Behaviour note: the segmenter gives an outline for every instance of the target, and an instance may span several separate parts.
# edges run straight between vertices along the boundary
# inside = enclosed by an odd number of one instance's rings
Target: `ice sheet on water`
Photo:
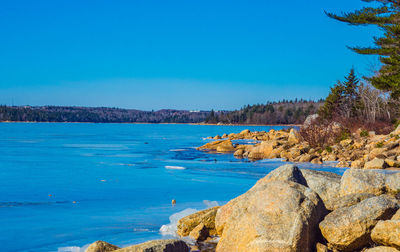
[[[165,166],[166,169],[179,170],[185,170],[185,167],[179,166]]]
[[[70,246],[68,247],[62,247],[58,248],[58,252],[84,252],[83,247],[82,248],[80,247],[74,246]]]
[[[219,206],[218,202],[216,201],[203,200],[204,205],[205,204],[207,208],[211,208],[214,207]]]
[[[189,208],[188,208],[184,210],[176,213],[172,215],[169,217],[170,223],[166,225],[163,225],[160,229],[161,234],[164,235],[169,235],[176,236],[177,226],[177,222],[182,218],[194,213],[198,211],[197,209]]]

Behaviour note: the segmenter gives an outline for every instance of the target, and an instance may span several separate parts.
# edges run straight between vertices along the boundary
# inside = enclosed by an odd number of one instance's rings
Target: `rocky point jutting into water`
[[[342,176],[328,172],[300,169],[293,165],[285,165],[276,169],[256,183],[252,188],[242,195],[230,201],[223,206],[207,209],[182,218],[177,225],[177,237],[181,237],[185,240],[157,240],[121,249],[108,243],[97,241],[85,251],[90,252],[117,251],[172,251],[176,252],[185,251],[210,251],[225,252],[260,251],[400,251],[400,173],[386,174],[371,170],[349,169]],[[201,249],[201,245],[205,242],[216,243],[216,248],[210,246],[206,249]]]
[[[396,168],[400,167],[400,125],[396,130],[387,135],[377,135],[373,132],[369,132],[365,135],[360,132],[344,139],[331,146],[312,148],[309,143],[303,140],[297,130],[293,129],[287,130],[271,130],[268,132],[252,132],[245,130],[239,133],[213,137],[214,141],[206,144],[198,148],[200,150],[223,152],[233,152],[236,157],[241,158],[247,158],[251,160],[281,158],[287,161],[296,162],[309,162],[317,164],[321,164],[328,161],[338,161],[337,167],[346,167],[370,169],[375,169]],[[231,141],[240,139],[249,139],[254,140],[254,144],[235,144]]]
[[[384,173],[375,169],[395,168],[400,167],[400,126],[389,135],[355,134],[327,148],[312,148],[299,134],[295,129],[264,132],[252,132],[245,130],[239,133],[213,137],[214,141],[201,146],[199,150],[227,153],[232,152],[237,158],[248,158],[253,160],[271,158],[282,158],[287,161],[321,163],[328,161],[338,161],[338,166],[351,167],[341,176],[335,173],[305,169],[300,169],[294,165],[290,164],[279,167],[260,180],[244,194],[233,199],[223,206],[210,208],[187,216],[178,221],[176,237],[183,240],[157,240],[121,249],[113,245],[100,241],[92,244],[86,252],[121,251],[175,251],[215,251],[220,252],[265,251],[315,251],[319,252],[336,251],[400,251],[400,173]],[[235,144],[234,140],[249,139],[255,142],[247,144]]]

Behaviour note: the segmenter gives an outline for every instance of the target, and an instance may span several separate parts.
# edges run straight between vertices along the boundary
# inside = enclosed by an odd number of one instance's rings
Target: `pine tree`
[[[379,55],[382,66],[378,73],[375,76],[368,78],[372,85],[381,90],[390,92],[393,98],[400,98],[400,1],[396,0],[361,0],[365,2],[374,2],[378,3],[377,7],[365,7],[356,11],[339,15],[331,13],[325,13],[330,17],[340,21],[345,22],[351,25],[374,25],[380,28],[384,33],[382,37],[378,38],[374,37],[374,47],[349,47],[354,51],[360,54],[373,55]]]
[[[330,93],[326,99],[324,105],[320,108],[319,113],[323,118],[327,119],[331,119],[337,116],[348,118],[356,116],[359,99],[357,89],[358,89],[359,81],[355,74],[354,68],[352,68],[349,73],[345,78],[345,82],[338,81],[331,89]]]

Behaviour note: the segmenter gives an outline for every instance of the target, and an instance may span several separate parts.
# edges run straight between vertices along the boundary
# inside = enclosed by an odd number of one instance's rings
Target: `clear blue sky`
[[[164,108],[187,109],[235,109],[247,104],[264,103],[269,100],[300,98],[323,98],[328,94],[330,86],[347,74],[353,65],[359,74],[367,74],[376,62],[374,57],[358,55],[347,49],[345,45],[372,45],[372,35],[378,34],[376,29],[349,26],[326,17],[323,10],[337,12],[354,10],[366,4],[360,0],[289,0],[283,1],[261,0],[257,1],[213,0],[158,0],[108,0],[63,0],[57,1],[51,0],[27,1],[14,0],[2,2],[0,9],[0,104],[29,105],[54,105],[107,106],[150,110]]]

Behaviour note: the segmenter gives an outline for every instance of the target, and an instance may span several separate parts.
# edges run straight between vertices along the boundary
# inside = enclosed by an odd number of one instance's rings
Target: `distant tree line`
[[[317,113],[319,107],[323,104],[323,100],[316,101],[299,99],[293,100],[284,100],[277,102],[268,102],[264,104],[249,105],[245,106],[239,110],[218,112],[211,111],[210,115],[206,118],[205,122],[208,123],[241,124],[302,124],[307,116]]]
[[[204,121],[210,112],[205,111],[193,112],[182,110],[173,110],[167,109],[156,111],[145,111],[130,109],[126,109],[99,107],[74,107],[52,106],[42,106],[38,107],[24,106],[4,106],[0,106],[0,121],[20,121],[43,122],[84,122],[107,123],[199,123]]]
[[[29,122],[83,122],[106,123],[206,123],[243,124],[301,124],[308,115],[316,113],[323,102],[322,100],[316,101],[296,100],[291,101],[285,100],[278,102],[269,102],[265,104],[248,105],[239,110],[231,111],[195,111],[166,109],[155,111],[143,111],[139,110],[101,107],[84,107],[62,106],[10,106],[0,105],[0,121]]]

